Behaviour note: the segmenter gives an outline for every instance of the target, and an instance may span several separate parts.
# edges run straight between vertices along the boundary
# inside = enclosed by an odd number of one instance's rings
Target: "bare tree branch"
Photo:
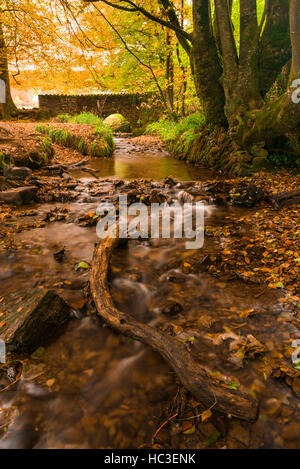
[[[173,30],[180,36],[191,43],[193,39],[191,35],[181,28],[181,27],[176,14],[173,9],[173,13],[169,12],[175,23],[166,21],[159,17],[154,15],[142,7],[139,6],[130,0],[121,0],[122,3],[126,3],[131,6],[126,7],[118,3],[112,2],[108,0],[85,0],[86,3],[95,3],[100,1],[108,5],[120,10],[131,12],[139,12],[149,19],[161,25],[169,28]],[[182,45],[185,44],[184,48],[190,50],[190,45],[182,40]],[[168,0],[163,3],[170,3]]]

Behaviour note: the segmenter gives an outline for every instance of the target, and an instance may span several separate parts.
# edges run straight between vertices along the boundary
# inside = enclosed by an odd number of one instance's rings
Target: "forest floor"
[[[6,295],[14,290],[13,277],[21,288],[52,288],[68,302],[80,317],[92,322],[78,325],[73,321],[67,333],[39,356],[21,357],[24,380],[45,389],[44,403],[39,406],[26,386],[8,397],[14,405],[5,409],[5,392],[0,393],[0,429],[3,433],[3,447],[8,446],[25,425],[32,427],[33,440],[26,444],[30,447],[86,447],[223,448],[300,448],[300,371],[292,362],[293,342],[300,338],[300,299],[299,282],[300,254],[299,237],[300,225],[299,204],[276,208],[267,197],[299,188],[299,176],[283,171],[272,173],[261,172],[250,178],[231,178],[221,174],[206,181],[184,181],[139,179],[130,181],[96,176],[81,181],[66,170],[54,173],[45,168],[34,172],[32,178],[25,182],[12,181],[13,186],[38,184],[35,204],[22,207],[0,204],[0,255],[3,262],[0,272],[0,303],[5,302]],[[185,343],[192,356],[205,368],[209,376],[224,387],[246,391],[257,399],[261,407],[259,420],[253,424],[215,413],[214,408],[206,409],[183,389],[175,375],[158,355],[121,336],[98,327],[88,290],[89,270],[96,238],[95,229],[98,219],[96,208],[100,201],[116,202],[119,195],[127,193],[132,201],[144,199],[146,204],[155,196],[163,200],[186,197],[205,201],[210,214],[206,224],[204,249],[187,252],[180,242],[172,244],[167,240],[141,240],[115,252],[111,265],[111,284],[113,296],[118,307],[145,322],[155,321],[155,326]],[[50,165],[71,165],[82,160],[81,153],[54,145],[56,153]],[[142,152],[150,146],[159,152],[163,147],[159,139],[147,136],[127,140]],[[34,132],[35,124],[6,124],[21,139]],[[53,255],[64,247],[67,259],[58,263]],[[73,269],[81,261],[87,261],[87,268]],[[55,397],[51,417],[47,402]],[[68,416],[60,414],[63,406],[68,406]],[[17,401],[20,415],[13,413]],[[256,188],[245,197],[248,187]]]

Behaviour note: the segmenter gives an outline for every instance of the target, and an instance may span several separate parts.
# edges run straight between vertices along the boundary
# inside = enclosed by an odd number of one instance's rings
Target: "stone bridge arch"
[[[100,94],[80,95],[46,94],[39,95],[39,106],[40,110],[48,112],[55,116],[63,113],[67,113],[73,115],[84,111],[91,112],[103,118],[105,118],[112,114],[120,113],[134,126],[157,120],[161,115],[163,111],[163,107],[158,95],[154,93],[102,93]]]

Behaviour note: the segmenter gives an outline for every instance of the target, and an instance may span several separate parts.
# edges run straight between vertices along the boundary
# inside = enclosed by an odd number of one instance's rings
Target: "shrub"
[[[270,162],[271,162],[273,166],[284,168],[296,168],[300,169],[300,156],[296,156],[292,154],[284,153],[271,153],[268,158]]]
[[[3,154],[5,153],[0,152],[0,171],[2,174],[4,167],[8,164],[9,164],[8,158]]]
[[[58,115],[56,119],[57,121],[62,123],[66,123],[70,121],[72,117],[70,114],[61,114],[59,115]]]
[[[82,112],[82,113],[75,115],[68,120],[67,122],[76,123],[74,124],[91,125],[99,126],[103,125],[103,121],[100,117],[95,115],[95,114],[88,112]]]
[[[177,122],[163,119],[155,123],[151,124],[147,127],[146,131],[151,134],[157,135],[167,142],[170,142],[177,139],[180,135],[185,134],[187,138],[193,139],[199,137],[203,128],[205,124],[205,118],[203,114],[199,112],[196,113],[184,118]]]

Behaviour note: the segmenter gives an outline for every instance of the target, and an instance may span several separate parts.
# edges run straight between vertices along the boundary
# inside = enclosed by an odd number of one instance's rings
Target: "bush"
[[[61,114],[57,116],[56,121],[63,123],[65,123],[69,122],[72,117],[70,114]]]
[[[102,126],[103,124],[103,120],[99,117],[92,113],[87,112],[83,112],[81,113],[73,116],[69,118],[68,122],[76,124],[89,125]]]
[[[291,154],[275,153],[271,153],[268,158],[272,165],[277,167],[284,168],[296,168],[300,169],[300,156],[296,156]]]
[[[148,125],[146,131],[147,132],[154,135],[157,135],[167,142],[170,142],[177,139],[180,135],[185,134],[187,138],[193,139],[199,137],[203,128],[205,124],[205,118],[203,114],[199,112],[196,113],[184,118],[177,122],[164,119],[152,124]]]

